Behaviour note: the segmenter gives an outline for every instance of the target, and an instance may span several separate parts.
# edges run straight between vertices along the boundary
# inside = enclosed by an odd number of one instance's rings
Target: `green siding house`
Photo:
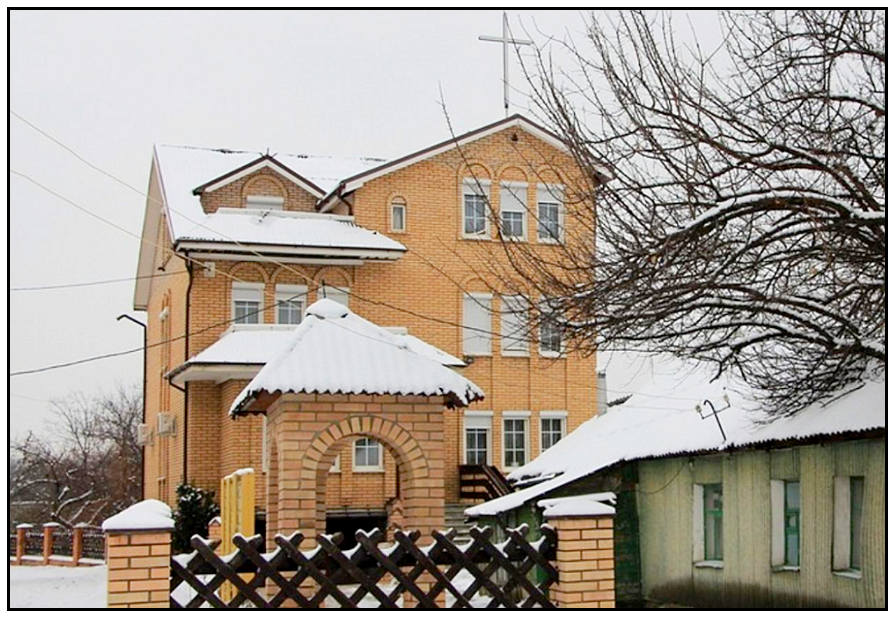
[[[825,404],[817,404],[788,417],[764,424],[740,402],[734,402],[711,418],[675,401],[674,409],[663,413],[655,397],[635,397],[586,423],[510,477],[524,487],[513,493],[468,509],[467,516],[485,522],[540,524],[541,503],[547,498],[611,491],[616,494],[616,585],[618,606],[658,605],[708,607],[884,607],[886,602],[886,493],[885,384],[871,381]]]

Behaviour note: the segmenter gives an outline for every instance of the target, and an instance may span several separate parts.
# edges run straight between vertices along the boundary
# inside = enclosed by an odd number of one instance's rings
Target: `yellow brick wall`
[[[499,290],[498,282],[479,275],[487,264],[504,258],[492,223],[490,240],[472,240],[461,238],[461,180],[473,174],[491,181],[491,203],[499,205],[499,180],[527,180],[529,206],[534,209],[537,183],[561,181],[571,189],[582,183],[570,158],[521,131],[506,130],[465,146],[465,159],[452,150],[368,182],[351,196],[357,224],[389,234],[409,249],[397,262],[348,267],[217,262],[214,278],[197,271],[191,289],[190,332],[189,352],[171,366],[211,345],[230,324],[232,278],[264,283],[265,323],[275,323],[274,292],[277,283],[309,285],[309,303],[317,300],[316,282],[351,287],[350,307],[362,316],[382,326],[405,326],[410,333],[456,356],[462,357],[462,291]],[[472,408],[492,411],[492,463],[502,466],[502,412],[529,410],[529,457],[536,457],[540,450],[540,411],[567,410],[567,433],[596,412],[595,360],[572,353],[561,359],[541,358],[535,341],[527,357],[501,356],[499,315],[493,315],[492,355],[480,357],[460,371],[485,390],[487,399]],[[189,421],[192,433],[188,466],[189,479],[217,491],[220,476],[249,465],[260,471],[261,421],[256,416],[232,422],[225,414],[244,381],[221,384],[189,384]],[[357,507],[380,508],[394,492],[393,466],[386,462],[384,474],[352,474],[350,444],[342,446],[342,473],[329,475],[326,503],[336,508],[349,503]],[[463,411],[445,413],[445,483],[447,502],[457,501],[458,484],[457,465],[463,461]],[[248,190],[277,192],[265,169],[202,197],[206,210],[236,205]],[[389,204],[398,195],[406,204],[406,233],[390,233]],[[314,198],[286,182],[286,209],[307,210]],[[173,300],[172,315],[182,320],[186,275],[175,288],[167,277]],[[158,397],[157,364],[148,363],[148,411]],[[537,224],[530,212],[527,216],[528,242],[547,255],[557,249],[537,243]],[[150,340],[158,326],[156,318],[162,289],[154,285],[150,305]],[[181,446],[171,449],[169,469],[172,475],[182,471]],[[158,474],[147,455],[147,497],[154,497],[152,476]],[[441,323],[408,314],[399,307],[438,319]],[[183,334],[183,322],[173,321],[174,334]],[[178,479],[170,484],[167,499],[171,503]],[[172,390],[172,408],[182,401],[179,393]],[[494,294],[492,311],[499,311],[499,295]],[[178,266],[183,262],[174,257],[169,263]]]

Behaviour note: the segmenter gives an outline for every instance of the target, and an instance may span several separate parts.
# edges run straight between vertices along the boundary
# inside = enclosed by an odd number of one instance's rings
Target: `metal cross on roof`
[[[533,45],[533,41],[524,39],[517,39],[511,38],[507,16],[506,12],[503,12],[502,27],[502,36],[498,37],[486,35],[481,35],[477,38],[482,41],[502,43],[503,49],[503,72],[504,102],[505,116],[509,116],[508,71],[508,45],[521,46]]]

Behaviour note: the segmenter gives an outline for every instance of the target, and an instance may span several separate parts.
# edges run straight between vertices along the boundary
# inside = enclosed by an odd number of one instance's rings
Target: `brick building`
[[[229,416],[235,397],[287,340],[310,304],[323,297],[345,304],[356,314],[387,328],[409,346],[454,369],[483,389],[487,397],[464,408],[444,408],[444,494],[447,505],[460,503],[460,464],[491,465],[505,473],[527,462],[597,412],[597,381],[594,360],[564,350],[557,331],[547,322],[529,336],[523,334],[522,299],[505,293],[486,267],[506,260],[497,234],[528,243],[548,259],[578,217],[566,216],[574,208],[593,209],[577,196],[589,194],[588,183],[558,137],[521,116],[514,116],[395,160],[349,159],[163,146],[154,148],[133,307],[147,312],[146,417],[143,428],[145,496],[174,504],[176,486],[185,481],[216,490],[222,476],[247,466],[267,474],[265,415]],[[362,436],[342,446],[325,479],[327,517],[383,519],[387,502],[401,491],[392,453],[372,438]],[[257,483],[257,504],[264,504],[265,481]],[[535,289],[526,298],[538,301]]]

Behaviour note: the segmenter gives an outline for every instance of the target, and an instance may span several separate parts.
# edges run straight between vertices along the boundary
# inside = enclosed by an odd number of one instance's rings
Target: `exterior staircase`
[[[467,521],[463,510],[473,505],[456,503],[454,504],[445,504],[445,520],[446,528],[452,528],[457,531],[457,535],[453,541],[462,543],[471,540],[469,536],[469,530],[472,524]]]

